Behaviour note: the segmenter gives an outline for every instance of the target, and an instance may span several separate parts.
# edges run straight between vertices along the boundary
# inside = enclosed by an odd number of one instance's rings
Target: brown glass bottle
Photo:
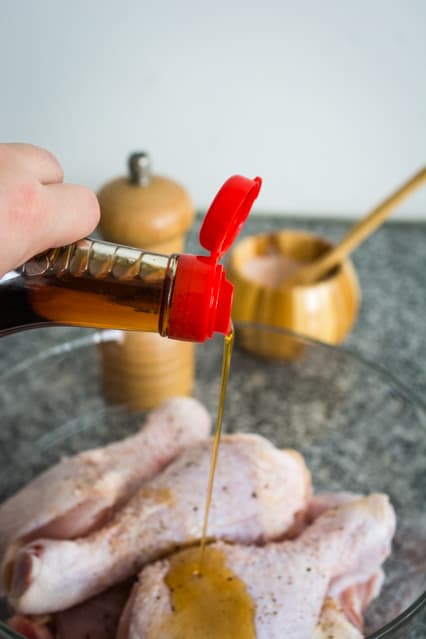
[[[0,336],[27,328],[52,324],[155,332],[174,339],[196,342],[202,342],[213,337],[214,333],[228,334],[231,326],[232,287],[219,261],[232,244],[241,228],[260,189],[261,178],[250,179],[237,175],[228,179],[216,195],[203,222],[199,237],[201,246],[210,253],[204,256],[181,253],[161,254],[85,238],[71,245],[50,250],[37,256],[23,265],[18,272],[9,274],[0,281]]]
[[[0,336],[28,328],[51,324],[156,332],[167,336],[168,312],[179,254],[167,256],[89,239],[85,239],[71,245],[51,250],[36,257],[22,266],[16,274],[11,274],[0,283]]]

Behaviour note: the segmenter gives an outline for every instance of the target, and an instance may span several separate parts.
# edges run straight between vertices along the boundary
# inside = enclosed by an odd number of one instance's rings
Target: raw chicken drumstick
[[[143,565],[183,545],[194,543],[201,537],[207,481],[211,457],[212,442],[201,442],[185,451],[161,473],[140,487],[129,501],[104,527],[85,537],[70,541],[38,539],[20,549],[7,567],[6,576],[7,594],[12,605],[17,611],[30,614],[42,614],[67,608],[90,597],[138,572]],[[210,518],[209,537],[244,543],[259,543],[281,536],[294,525],[298,514],[305,511],[310,495],[310,475],[302,457],[294,451],[280,451],[265,439],[256,435],[239,434],[223,437],[216,472]]]
[[[67,610],[48,615],[34,616],[16,615],[8,621],[9,625],[30,639],[88,639],[115,639],[117,627],[132,586],[132,582],[127,581],[99,594],[92,598]],[[340,580],[331,585],[321,611],[320,617],[312,639],[362,639],[363,613],[370,602],[379,593],[384,577],[380,569],[374,576],[362,584],[356,583],[347,584],[342,592]],[[361,497],[351,493],[320,493],[312,496],[306,512],[307,518],[311,523],[328,509],[337,507]]]
[[[377,571],[389,552],[395,527],[394,511],[385,495],[373,494],[323,514],[297,538],[256,548],[217,542],[207,547],[204,562],[205,572],[200,568],[201,576],[192,571],[199,561],[196,555],[197,549],[186,549],[169,558],[147,566],[141,573],[121,619],[117,639],[170,639],[203,637],[225,639],[229,637],[265,639],[310,639],[322,630],[317,626],[332,580],[359,581]],[[229,588],[233,588],[234,598],[229,599]],[[324,612],[330,622],[330,611],[325,608]],[[361,637],[355,628],[352,637]],[[185,593],[189,589],[191,596],[186,598]]]
[[[117,503],[123,502],[143,481],[155,475],[186,446],[207,439],[210,429],[210,418],[205,408],[195,399],[182,397],[168,400],[148,415],[145,424],[139,432],[123,440],[104,447],[86,451],[69,458],[65,458],[39,476],[0,506],[0,558],[7,542],[29,541],[37,537],[61,539],[69,539],[86,534],[102,523]]]

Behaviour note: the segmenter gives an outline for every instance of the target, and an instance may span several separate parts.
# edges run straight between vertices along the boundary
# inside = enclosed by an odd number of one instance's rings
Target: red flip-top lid
[[[249,179],[239,175],[234,175],[226,181],[216,195],[206,214],[200,230],[199,239],[201,245],[210,252],[213,260],[218,261],[232,245],[238,235],[250,212],[254,201],[257,197],[261,187],[261,178]]]
[[[261,187],[261,179],[257,177],[252,179],[236,175],[227,180],[216,195],[206,215],[201,228],[199,238],[201,245],[210,252],[210,256],[198,256],[183,254],[179,256],[170,308],[168,327],[168,336],[172,338],[203,342],[217,332],[226,334],[230,331],[233,287],[226,278],[223,267],[217,262],[232,245],[246,220]]]

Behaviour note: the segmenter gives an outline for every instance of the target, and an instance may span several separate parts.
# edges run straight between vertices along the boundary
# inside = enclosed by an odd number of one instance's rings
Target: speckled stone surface
[[[370,613],[369,628],[376,629],[384,619],[392,618],[404,607],[401,596],[411,603],[424,587],[426,535],[426,421],[404,394],[395,393],[386,380],[342,354],[313,350],[300,364],[259,366],[259,361],[238,351],[234,354],[225,420],[227,430],[254,430],[268,436],[279,446],[294,446],[304,453],[312,472],[315,485],[318,489],[381,490],[389,493],[399,515],[399,526],[392,560],[387,567],[387,591]],[[90,330],[55,327],[20,333],[0,340],[0,354],[3,372],[0,376],[0,407],[2,422],[0,433],[0,499],[63,454],[117,438],[134,429],[140,420],[106,407],[99,388],[96,349],[80,358],[71,352],[52,365],[51,361],[39,362],[34,370],[13,375],[13,384],[3,378],[11,366],[50,347],[68,340],[92,335]],[[426,386],[426,224],[388,223],[362,245],[353,256],[362,291],[362,305],[357,323],[345,346],[391,373],[412,393],[424,401]],[[305,220],[266,216],[250,218],[242,235],[284,228],[305,229],[336,241],[350,228],[347,222],[324,220]],[[195,391],[214,412],[222,346],[197,347],[202,381]],[[412,635],[405,628],[398,637],[424,637],[424,627],[417,618],[417,631]],[[196,226],[188,237],[187,251],[197,251],[197,230]],[[50,436],[59,417],[61,428]],[[401,593],[400,583],[411,584]],[[12,455],[14,471],[7,467]],[[81,387],[75,387],[75,379],[81,380]],[[41,436],[41,450],[36,442]]]

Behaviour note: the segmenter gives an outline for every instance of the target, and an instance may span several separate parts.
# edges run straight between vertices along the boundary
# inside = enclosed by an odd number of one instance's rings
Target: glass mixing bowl
[[[324,345],[271,328],[237,325],[237,339],[233,357],[224,417],[225,431],[248,431],[260,433],[281,447],[293,447],[302,452],[311,471],[315,490],[346,490],[364,493],[382,491],[389,494],[397,513],[398,525],[391,556],[385,564],[386,582],[378,599],[370,606],[366,619],[366,633],[370,639],[421,638],[426,636],[425,554],[426,542],[425,476],[426,456],[426,409],[388,372],[343,349]],[[102,343],[117,340],[117,332],[94,332],[50,349],[9,369],[0,376],[0,500],[4,499],[42,470],[58,461],[61,456],[118,439],[134,431],[140,423],[142,415],[108,403],[102,395],[99,348]],[[216,414],[223,344],[220,336],[197,348],[197,373],[194,394],[206,404],[212,415]],[[272,354],[290,352],[292,360],[275,360],[259,357],[241,348],[241,342],[251,343],[253,339]],[[0,638],[19,637],[1,624]]]

